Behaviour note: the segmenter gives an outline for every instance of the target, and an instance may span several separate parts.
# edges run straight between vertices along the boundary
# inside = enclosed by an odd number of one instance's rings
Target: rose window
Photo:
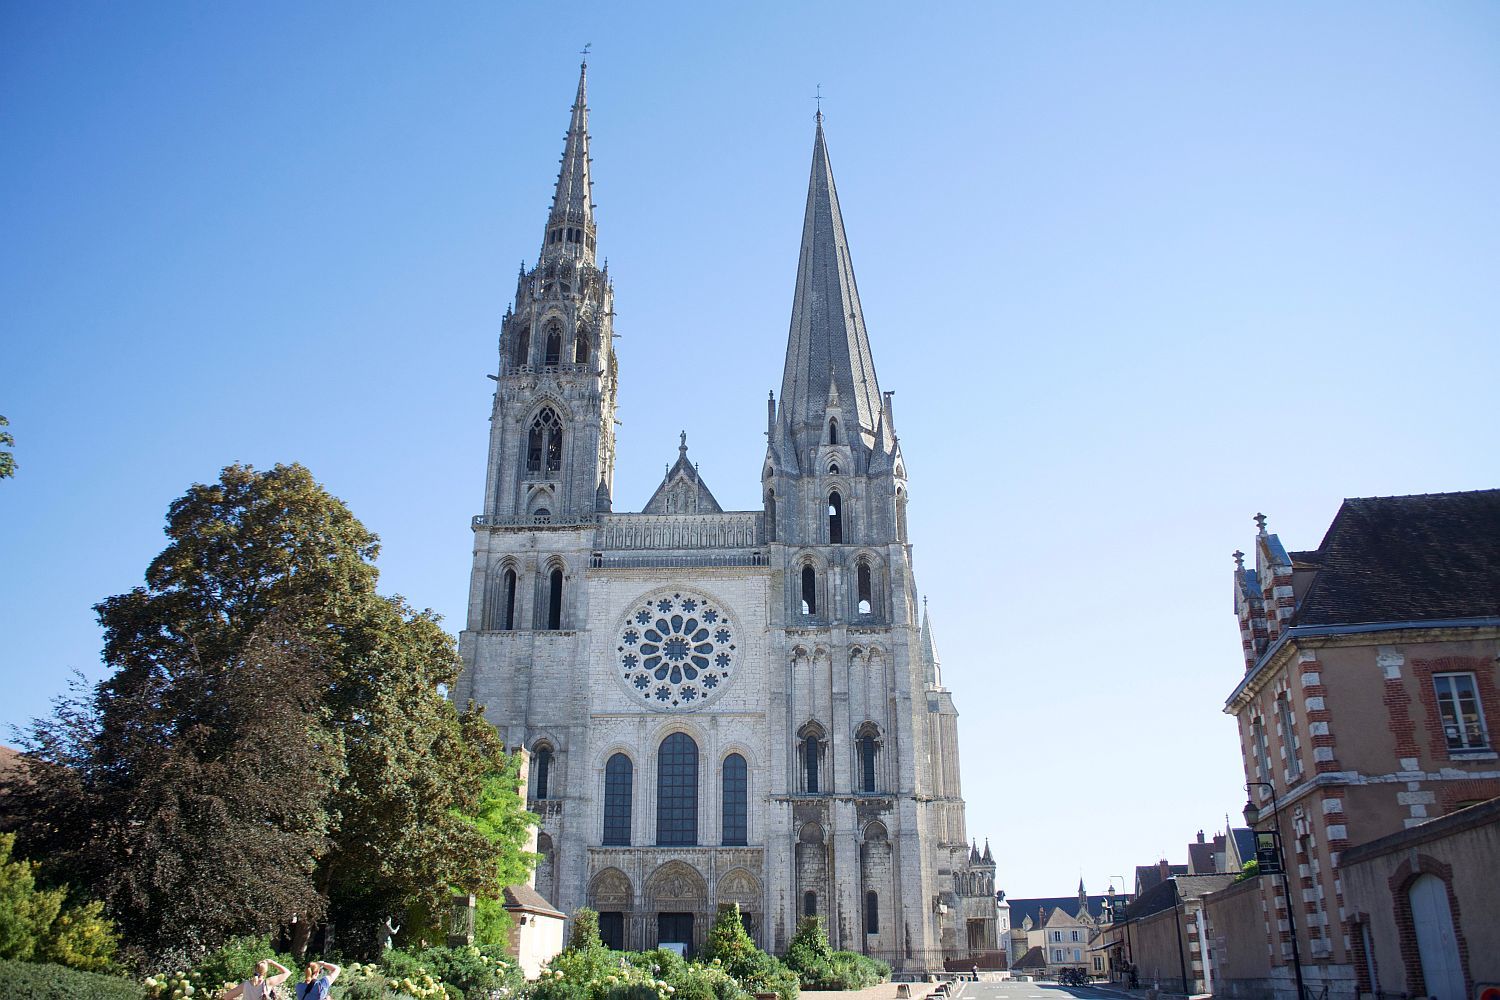
[[[735,627],[728,615],[715,602],[696,594],[674,593],[644,599],[630,610],[620,631],[616,654],[617,674],[632,698],[660,711],[691,710],[710,702],[724,691],[735,667]]]

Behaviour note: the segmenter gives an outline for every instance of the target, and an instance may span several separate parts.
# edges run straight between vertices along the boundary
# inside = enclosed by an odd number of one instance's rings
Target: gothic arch
[[[515,557],[507,555],[493,562],[486,573],[482,627],[488,630],[510,630],[516,628],[520,594],[521,568]]]
[[[825,841],[825,835],[822,825],[815,821],[805,822],[799,830],[798,839],[798,844],[815,845],[823,845]]]
[[[536,850],[539,856],[535,872],[535,887],[539,894],[553,904],[557,899],[555,890],[557,863],[557,853],[551,836],[544,831],[538,837]]]
[[[634,903],[634,891],[629,876],[618,868],[608,867],[597,873],[591,881],[587,896],[589,906],[597,911],[629,911]]]
[[[760,880],[744,867],[737,867],[725,873],[719,880],[716,890],[716,902],[718,906],[737,905],[743,918],[749,925],[749,930],[753,937],[760,922],[760,914],[762,903],[762,890]]]
[[[648,911],[706,911],[708,904],[708,892],[706,880],[696,868],[682,860],[671,860],[660,866],[646,880],[644,894]]]

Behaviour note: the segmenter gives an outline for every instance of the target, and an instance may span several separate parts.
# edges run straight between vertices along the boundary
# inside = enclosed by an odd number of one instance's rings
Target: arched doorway
[[[628,950],[627,929],[628,914],[632,911],[634,898],[633,890],[629,877],[619,869],[611,867],[600,871],[591,882],[588,895],[589,904],[598,914],[601,939],[606,946],[619,951]]]
[[[1407,891],[1417,943],[1426,996],[1441,1000],[1463,1000],[1467,995],[1450,908],[1447,887],[1440,878],[1430,874],[1422,874],[1411,883]]]
[[[655,946],[677,951],[689,957],[695,954],[708,930],[709,920],[707,882],[696,869],[682,861],[671,861],[661,866],[646,882],[645,893],[648,920],[654,913],[656,938]]]

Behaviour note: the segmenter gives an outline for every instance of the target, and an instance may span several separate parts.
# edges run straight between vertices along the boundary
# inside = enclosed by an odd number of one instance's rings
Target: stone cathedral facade
[[[889,396],[879,389],[819,115],[782,386],[767,406],[767,454],[759,471],[762,509],[725,512],[679,443],[677,459],[640,513],[614,510],[615,414],[619,367],[612,335],[613,287],[599,260],[591,190],[585,71],[581,73],[560,172],[537,266],[522,273],[502,326],[482,515],[475,516],[472,578],[457,699],[481,704],[508,744],[531,751],[530,806],[543,820],[536,888],[564,913],[586,904],[598,910],[605,941],[619,948],[700,947],[719,905],[736,902],[760,946],[781,953],[804,914],[823,918],[833,945],[885,959],[897,970],[925,970],[997,948],[993,860],[966,838],[954,702],[944,685],[925,610],[920,622],[907,528],[908,483]]]

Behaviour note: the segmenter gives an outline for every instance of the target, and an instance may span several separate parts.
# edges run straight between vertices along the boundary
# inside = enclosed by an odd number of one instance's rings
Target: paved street
[[[1109,991],[1088,987],[1061,987],[1054,983],[1007,981],[965,983],[961,1000],[1119,1000],[1121,994],[1116,991]]]

